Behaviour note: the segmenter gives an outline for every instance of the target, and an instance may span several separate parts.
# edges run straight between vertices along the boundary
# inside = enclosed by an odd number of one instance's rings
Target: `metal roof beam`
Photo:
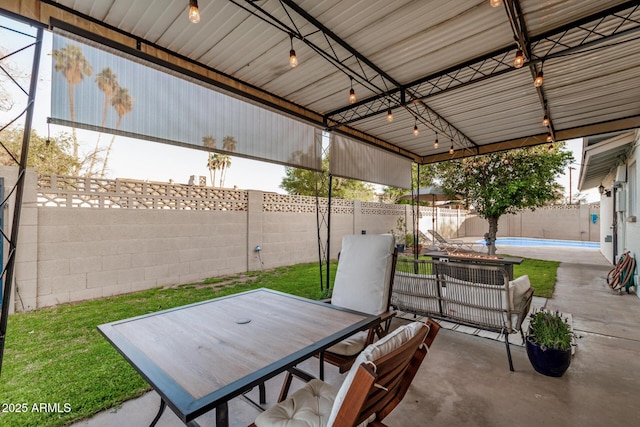
[[[640,30],[640,7],[637,1],[630,1],[534,37],[528,43],[528,65],[532,66],[546,60],[568,54],[572,52],[599,44]],[[408,103],[418,100],[425,100],[432,96],[498,76],[515,70],[513,59],[518,46],[512,45],[419,79],[404,85],[405,91],[413,96],[407,99]],[[388,105],[384,109],[374,103],[379,97],[372,97],[354,105],[335,110],[326,114],[328,120],[337,124],[349,124],[385,112]],[[605,18],[619,22],[606,33],[601,31],[595,32],[592,27]],[[570,41],[567,35],[570,30],[583,32],[585,37],[575,37]],[[548,51],[541,55],[531,53],[542,48],[546,44],[550,44]],[[505,7],[516,2],[507,0]],[[525,41],[522,30],[516,30]],[[391,109],[400,106],[391,104]]]

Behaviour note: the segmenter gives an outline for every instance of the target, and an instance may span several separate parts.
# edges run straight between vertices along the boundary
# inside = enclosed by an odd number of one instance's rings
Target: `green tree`
[[[116,123],[115,130],[118,130],[121,124],[124,115],[131,111],[133,108],[133,100],[126,88],[118,87],[112,97],[111,104],[116,111],[118,118]],[[112,137],[106,152],[100,177],[103,178],[105,174],[108,160],[116,136],[115,133]]]
[[[302,169],[290,167],[285,167],[285,175],[281,181],[280,188],[284,189],[288,194],[314,196],[316,195],[316,180],[322,180],[327,179],[328,171],[328,158],[323,158],[323,168],[322,172],[318,172]],[[349,200],[354,199],[366,201],[372,201],[374,197],[374,187],[370,184],[356,180],[337,177],[333,177],[332,182],[332,197],[335,197]],[[319,196],[324,197],[328,197],[328,190],[325,188],[321,188]]]
[[[119,85],[116,74],[108,67],[102,70],[96,77],[96,83],[98,87],[104,94],[104,98],[103,115],[101,127],[104,128],[106,125],[108,109],[112,98],[115,92],[119,89]],[[97,158],[101,137],[101,133],[99,133],[94,151],[91,157],[90,165],[88,170],[88,174],[91,175]]]
[[[489,254],[495,254],[495,240],[498,229],[498,220],[503,215],[527,208],[534,209],[557,199],[559,185],[554,181],[573,160],[571,153],[563,150],[565,143],[557,143],[550,151],[546,145],[512,150],[505,153],[498,153],[454,160],[438,164],[438,174],[445,192],[452,196],[457,193],[463,195],[481,217],[489,221],[489,230],[485,236],[490,241]]]
[[[53,50],[52,55],[55,62],[54,70],[63,74],[69,85],[69,97],[71,122],[75,122],[74,93],[74,86],[80,83],[86,75],[89,77],[94,73],[92,67],[84,56],[80,47],[75,45],[68,44],[59,50]],[[73,155],[78,160],[78,144],[75,127],[72,127],[73,147]]]
[[[50,138],[48,144],[46,138],[39,136],[35,130],[31,130],[27,166],[36,169],[39,174],[66,175],[71,175],[73,171],[78,170],[79,168],[78,160],[69,153],[72,149],[73,141],[71,136],[65,133],[61,133],[58,137]],[[23,129],[19,128],[9,128],[4,130],[0,131],[0,141],[3,145],[0,148],[0,164],[8,166],[18,166],[18,161],[21,153],[23,136]]]

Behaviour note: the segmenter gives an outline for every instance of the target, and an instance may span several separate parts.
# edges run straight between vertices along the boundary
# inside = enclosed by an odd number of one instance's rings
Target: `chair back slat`
[[[373,366],[367,362],[358,366],[352,383],[345,397],[345,404],[342,404],[332,427],[337,427],[358,425],[376,414],[376,418],[379,422],[390,413],[402,400],[419,367],[426,356],[427,350],[423,344],[430,346],[439,330],[440,326],[429,318],[423,330],[395,350],[373,361]]]

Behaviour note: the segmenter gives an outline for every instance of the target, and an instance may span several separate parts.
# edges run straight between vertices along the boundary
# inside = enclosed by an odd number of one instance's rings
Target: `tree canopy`
[[[558,199],[562,187],[554,181],[573,160],[572,153],[563,150],[565,143],[556,143],[550,149],[546,146],[540,146],[517,149],[506,152],[453,160],[438,165],[438,173],[443,188],[448,195],[461,194],[478,214],[489,222],[489,231],[485,236],[491,244],[489,253],[495,253],[494,243],[498,227],[498,220],[503,214],[513,213],[526,208],[535,209]]]
[[[63,133],[56,137],[50,138],[47,144],[47,138],[39,136],[35,130],[31,130],[27,166],[37,169],[39,174],[48,174],[69,175],[75,170],[79,169],[79,162],[70,154],[73,144],[73,139],[69,134]],[[22,149],[23,129],[19,128],[9,128],[0,132],[0,140],[4,148],[0,147],[0,165],[16,166]]]
[[[314,196],[316,195],[316,181],[324,182],[328,182],[328,158],[325,157],[322,162],[323,168],[322,172],[317,172],[298,168],[288,167],[285,168],[285,175],[281,181],[280,188],[284,189],[288,194]],[[371,184],[356,180],[337,177],[332,177],[332,197],[347,199],[355,199],[365,201],[372,201],[375,195],[374,188]],[[322,197],[328,197],[328,185],[326,186],[320,186],[318,195]]]

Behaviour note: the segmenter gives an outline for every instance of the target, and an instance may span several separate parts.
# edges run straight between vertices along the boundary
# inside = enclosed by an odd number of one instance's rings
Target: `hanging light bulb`
[[[451,140],[451,145],[449,150],[449,154],[453,155],[455,150],[454,151],[453,140]]]
[[[436,131],[436,137],[433,145],[434,149],[438,149],[439,145],[438,137],[438,133]]]
[[[514,67],[517,68],[521,68],[524,64],[524,57],[523,53],[521,49],[518,49],[514,60]]]
[[[349,101],[351,104],[355,103],[357,99],[353,87],[353,79],[350,75],[351,85],[351,86],[349,94]]]
[[[553,142],[553,139],[550,133],[548,133],[546,138],[546,142]]]
[[[416,122],[414,126],[413,132],[414,136],[418,136],[419,135],[419,131],[417,125],[417,119],[416,117]]]
[[[490,5],[495,8],[501,6],[503,2],[503,0],[490,0]]]
[[[387,114],[387,120],[388,122],[392,122],[393,120],[393,115],[391,109],[392,108],[389,108]]]
[[[549,119],[548,115],[545,114],[545,115],[542,121],[542,125],[546,127],[548,127],[550,123],[550,119]]]
[[[189,19],[192,23],[197,24],[200,20],[200,15],[197,0],[189,0],[189,9],[188,13]]]
[[[538,72],[534,81],[534,86],[537,87],[541,87],[543,84],[543,74],[542,70],[539,72]]]
[[[290,44],[291,42],[290,57],[289,62],[291,67],[294,68],[298,65],[298,58],[297,58],[295,50],[293,48],[293,34],[290,34]]]
[[[553,144],[551,144],[553,143],[549,144],[548,148],[548,152],[552,152],[554,148]]]

